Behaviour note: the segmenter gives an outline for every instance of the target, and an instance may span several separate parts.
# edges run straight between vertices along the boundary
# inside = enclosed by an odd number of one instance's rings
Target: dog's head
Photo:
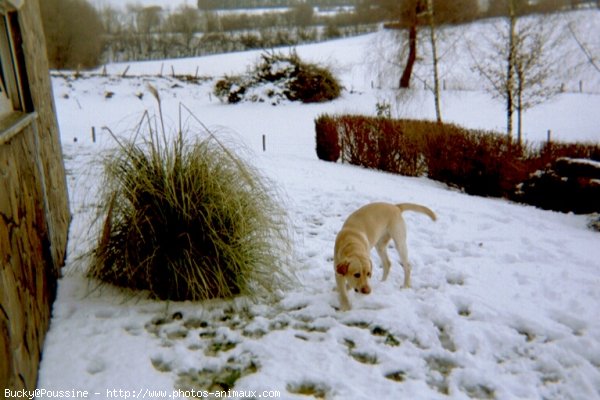
[[[344,260],[336,265],[336,273],[344,276],[349,287],[350,287],[359,293],[365,294],[369,294],[371,290],[369,282],[372,272],[372,264],[370,258],[366,257],[354,256]]]

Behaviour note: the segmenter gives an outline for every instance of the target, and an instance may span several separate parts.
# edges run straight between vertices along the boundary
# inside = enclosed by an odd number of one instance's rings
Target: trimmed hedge
[[[536,146],[529,144],[519,145],[511,141],[503,134],[487,131],[466,129],[457,125],[415,120],[397,120],[388,118],[351,115],[332,116],[323,114],[315,120],[318,158],[333,162],[341,157],[342,161],[366,167],[409,176],[427,176],[474,195],[500,197],[523,201],[527,201],[520,188],[533,176],[561,157],[580,158],[600,160],[600,144],[572,143],[554,143]],[[548,193],[550,197],[556,194]]]
[[[332,118],[328,115],[322,115],[315,120],[315,129],[318,133],[316,139],[316,151],[319,159],[334,162],[338,160],[341,154],[341,150],[338,138],[337,127]]]

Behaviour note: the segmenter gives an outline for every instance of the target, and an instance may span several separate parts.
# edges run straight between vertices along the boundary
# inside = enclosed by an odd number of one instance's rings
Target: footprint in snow
[[[105,361],[101,358],[98,358],[91,360],[88,364],[85,371],[92,375],[102,372],[106,369],[107,366]]]

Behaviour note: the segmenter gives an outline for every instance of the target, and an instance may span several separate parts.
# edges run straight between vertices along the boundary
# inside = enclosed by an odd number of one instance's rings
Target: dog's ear
[[[348,272],[349,264],[347,263],[341,263],[336,266],[336,273],[340,274],[341,275],[346,275]]]

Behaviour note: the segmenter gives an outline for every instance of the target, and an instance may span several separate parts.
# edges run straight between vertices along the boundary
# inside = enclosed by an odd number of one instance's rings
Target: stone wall
[[[26,74],[34,112],[17,117],[19,128],[10,134],[0,133],[0,388],[25,389],[33,390],[37,383],[37,374],[45,333],[48,328],[59,270],[64,261],[68,229],[70,218],[63,160],[46,56],[38,0],[25,0],[18,14],[23,43]]]

